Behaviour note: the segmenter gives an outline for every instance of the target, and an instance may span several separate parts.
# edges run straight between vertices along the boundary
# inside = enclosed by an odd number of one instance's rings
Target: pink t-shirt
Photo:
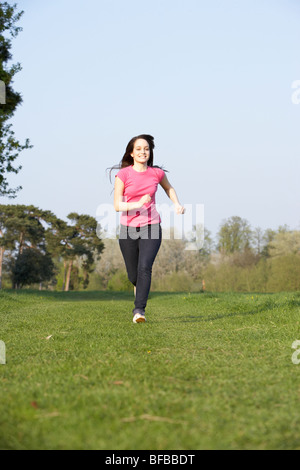
[[[144,226],[150,224],[156,224],[161,222],[160,216],[156,209],[155,202],[155,195],[158,185],[165,176],[165,172],[161,169],[148,166],[146,171],[142,172],[138,172],[132,168],[134,166],[128,166],[119,171],[116,176],[122,180],[125,186],[124,191],[124,202],[130,203],[139,201],[143,195],[149,194],[152,198],[150,203],[144,204],[141,208],[121,213],[120,223],[127,226],[138,227]]]

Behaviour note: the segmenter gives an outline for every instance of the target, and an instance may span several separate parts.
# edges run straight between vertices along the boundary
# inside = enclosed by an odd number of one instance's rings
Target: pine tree
[[[14,188],[9,188],[7,177],[8,172],[17,174],[20,170],[21,166],[15,166],[15,161],[21,151],[32,147],[28,138],[23,145],[15,138],[15,134],[12,129],[12,124],[8,122],[13,116],[17,108],[22,102],[22,97],[20,93],[13,90],[12,84],[15,74],[21,70],[21,64],[8,65],[12,58],[11,49],[12,44],[11,39],[16,37],[22,28],[16,25],[22,16],[24,11],[16,12],[17,4],[10,5],[6,2],[0,2],[0,81],[1,85],[0,102],[0,196],[16,197],[16,193],[21,189],[21,186]]]

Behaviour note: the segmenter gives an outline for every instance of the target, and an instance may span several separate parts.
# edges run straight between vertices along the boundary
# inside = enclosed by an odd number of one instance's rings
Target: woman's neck
[[[146,163],[140,163],[134,162],[133,167],[137,172],[142,172],[147,171],[148,166],[146,161]]]

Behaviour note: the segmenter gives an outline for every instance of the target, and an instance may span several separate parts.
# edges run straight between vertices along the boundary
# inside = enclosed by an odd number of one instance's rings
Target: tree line
[[[163,239],[161,247],[153,267],[152,290],[157,291],[178,291],[193,292],[214,291],[259,292],[295,291],[300,290],[300,231],[291,230],[286,226],[281,226],[275,230],[271,229],[263,230],[259,228],[252,229],[248,221],[238,216],[233,216],[221,222],[218,232],[214,240],[210,231],[204,228],[204,243],[202,249],[197,251],[190,251],[186,249],[189,243],[185,240],[177,239],[175,233],[169,240],[169,230],[167,239]],[[96,269],[92,280],[94,288],[101,288],[115,290],[132,290],[132,286],[128,282],[117,240],[103,240],[105,248],[100,259],[96,265]]]
[[[68,222],[59,219],[50,211],[44,211],[34,206],[14,205],[0,205],[0,286],[18,288],[27,286],[68,291],[82,289],[132,291],[132,285],[128,280],[119,246],[118,239],[100,238],[96,219],[88,215],[81,215],[74,212],[67,215]],[[190,251],[186,249],[191,240],[177,239],[174,233],[164,239],[153,268],[152,291],[184,291],[193,292],[216,291],[259,292],[294,291],[300,290],[300,231],[290,229],[286,226],[280,226],[277,230],[252,228],[247,220],[235,216],[222,221],[215,240],[208,230],[204,228],[204,244],[200,250]]]

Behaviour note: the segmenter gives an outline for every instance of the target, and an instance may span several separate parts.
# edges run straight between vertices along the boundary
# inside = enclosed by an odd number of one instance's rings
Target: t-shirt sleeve
[[[164,170],[163,170],[159,168],[157,168],[156,172],[157,170],[158,183],[160,183],[163,179],[165,175],[165,174]]]
[[[126,176],[127,172],[125,170],[127,169],[123,168],[114,176],[120,178],[123,183],[125,184],[126,180]]]

